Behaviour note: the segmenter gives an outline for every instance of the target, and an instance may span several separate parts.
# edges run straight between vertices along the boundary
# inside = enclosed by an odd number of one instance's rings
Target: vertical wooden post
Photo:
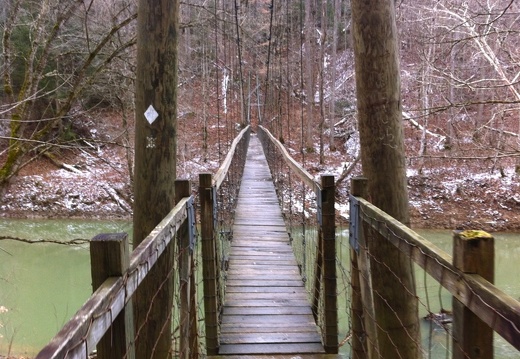
[[[90,244],[91,271],[93,291],[97,290],[108,277],[121,276],[125,273],[129,265],[129,248],[128,237],[126,233],[118,233],[114,234],[100,234],[94,237]],[[135,359],[134,342],[134,329],[132,299],[130,299],[113,323],[111,329],[103,337],[97,346],[97,357],[101,359],[117,359],[121,358]]]
[[[356,309],[357,316],[362,315],[361,321],[352,324],[356,326],[356,331],[360,331],[358,337],[359,343],[354,343],[358,350],[353,352],[353,358],[371,358],[379,355],[377,333],[375,319],[375,315],[374,300],[372,294],[372,285],[370,263],[367,240],[368,236],[368,227],[366,223],[359,218],[358,234],[359,254],[351,248],[352,272],[353,279],[357,267],[357,272],[358,282],[353,281],[353,285],[359,284],[361,298],[353,298],[352,309]],[[368,179],[364,177],[357,177],[352,180],[352,184],[351,191],[352,195],[366,199],[368,193],[367,191]],[[353,320],[357,320],[356,319],[353,312]],[[361,212],[361,205],[359,209]]]
[[[201,231],[203,270],[204,298],[205,314],[206,342],[207,355],[214,355],[218,354],[219,347],[218,340],[218,324],[217,301],[217,287],[216,248],[216,240],[214,230],[213,207],[213,198],[212,175],[205,173],[199,175],[199,193],[201,209]]]
[[[351,322],[353,338],[352,339],[352,359],[363,359],[367,358],[367,352],[364,344],[366,339],[366,334],[363,323],[363,309],[360,279],[360,273],[358,263],[358,255],[355,249],[351,247],[350,250],[351,272]],[[358,177],[351,180],[351,195],[358,197],[362,197],[366,196],[366,191],[367,179],[365,178]],[[361,225],[354,229],[359,233],[352,233],[352,228],[350,234],[359,237],[362,227]],[[350,216],[354,215],[351,211]],[[351,218],[351,221],[356,219]]]
[[[493,330],[472,312],[454,297],[452,302],[453,308],[453,359],[469,359],[493,358]],[[453,235],[453,265],[465,273],[478,274],[491,283],[494,283],[494,238],[489,234],[483,231],[467,230],[469,231],[455,231]]]
[[[137,42],[136,52],[135,91],[135,154],[133,236],[133,244],[135,249],[173,208],[174,196],[174,186],[173,181],[176,177],[177,143],[178,44],[180,36],[180,0],[163,1],[147,0],[139,0],[136,32]],[[173,302],[173,278],[171,277],[175,243],[170,243],[165,251],[138,288],[134,298],[134,313],[135,325],[139,330],[139,335],[136,341],[136,354],[138,358],[155,359],[171,358],[173,329],[170,316],[164,313],[170,310]]]
[[[196,353],[195,357],[200,357],[199,348],[199,338],[197,314],[198,297],[197,294],[197,278],[195,270],[195,254],[192,254],[190,263],[191,269],[190,281],[192,284],[190,287],[190,296],[191,300],[190,309],[190,344],[190,353]],[[196,223],[193,224],[196,225]]]
[[[193,223],[189,223],[190,217],[183,223],[179,229],[178,251],[179,255],[180,303],[180,358],[191,358],[197,356],[197,335],[196,324],[197,326],[196,311],[192,296],[196,295],[195,287],[196,283],[194,279],[193,266],[193,255],[190,241],[189,228]],[[182,198],[191,196],[191,186],[189,181],[185,180],[175,180],[175,202],[178,203]]]
[[[322,241],[324,289],[324,304],[325,312],[324,335],[324,347],[326,352],[330,354],[334,354],[338,353],[338,324],[337,301],[336,251],[335,230],[335,183],[334,176],[330,175],[325,175],[321,177],[322,192],[321,190],[322,206],[322,229],[323,241]]]
[[[319,312],[319,302],[321,295],[321,286],[323,278],[323,251],[322,253],[323,245],[323,236],[322,227],[321,224],[318,228],[318,241],[316,247],[316,257],[314,275],[313,295],[312,298],[313,301],[312,306],[312,311],[314,319],[317,323]]]

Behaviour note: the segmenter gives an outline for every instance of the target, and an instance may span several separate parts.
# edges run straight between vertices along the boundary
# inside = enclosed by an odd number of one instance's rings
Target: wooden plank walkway
[[[301,354],[300,358],[340,358],[336,355],[325,355],[318,330],[313,318],[306,291],[299,272],[279,206],[268,165],[260,143],[256,135],[252,135],[250,143],[236,211],[226,290],[221,327],[219,356],[214,358],[292,358],[294,354]]]

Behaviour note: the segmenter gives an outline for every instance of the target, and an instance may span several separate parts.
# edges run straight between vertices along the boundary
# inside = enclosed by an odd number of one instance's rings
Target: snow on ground
[[[101,149],[103,157],[82,151],[62,160],[75,167],[74,171],[57,167],[43,158],[34,166],[15,177],[0,199],[0,216],[46,218],[60,217],[65,218],[131,218],[132,190],[129,179],[125,152],[108,146]],[[483,229],[491,231],[502,230],[519,230],[520,188],[513,164],[494,171],[469,164],[427,165],[420,170],[412,163],[407,170],[407,174],[412,224],[414,228],[460,228]],[[305,155],[304,167],[319,181],[321,174],[332,174],[337,178],[349,167],[357,154],[357,150],[347,153],[345,148],[333,152],[325,144],[325,163],[320,165],[318,152]],[[210,149],[206,155],[186,145],[184,152],[180,153],[177,172],[178,177],[197,182],[199,173],[216,171],[219,163],[218,152]],[[349,177],[337,186],[336,206],[341,216],[348,217],[348,205]],[[287,150],[300,162],[302,155],[291,140],[292,147]],[[293,200],[293,208],[297,211],[304,210],[301,201]],[[312,208],[306,208],[305,215],[309,217],[315,216]],[[351,176],[359,175],[362,167],[358,164]],[[356,149],[357,139],[351,138],[352,144],[346,147]],[[307,199],[313,199],[313,194],[308,192]]]

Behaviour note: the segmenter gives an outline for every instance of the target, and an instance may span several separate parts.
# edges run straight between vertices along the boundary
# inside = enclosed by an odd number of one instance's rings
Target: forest
[[[0,106],[0,215],[15,217],[57,217],[130,218],[132,211],[133,189],[137,2],[132,0],[0,0],[0,28],[2,35]],[[350,177],[361,174],[357,117],[351,8],[348,1],[334,0],[275,1],[271,0],[182,0],[179,51],[177,134],[177,177],[196,180],[198,173],[217,168],[233,138],[245,124],[261,124],[269,129],[312,174],[335,173],[341,201],[346,203]],[[518,230],[520,226],[516,213],[520,204],[518,185],[520,145],[520,4],[512,0],[445,0],[395,1],[400,54],[401,98],[412,225],[418,227],[457,228],[480,228],[490,230]]]

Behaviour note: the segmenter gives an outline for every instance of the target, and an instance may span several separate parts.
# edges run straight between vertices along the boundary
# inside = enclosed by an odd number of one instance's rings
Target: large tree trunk
[[[134,247],[136,247],[169,212],[174,206],[174,181],[176,177],[177,72],[178,66],[177,46],[179,34],[179,0],[140,0],[138,12],[136,94],[135,164],[134,187],[135,196],[134,215]],[[137,291],[135,303],[134,301],[137,339],[136,344],[136,358],[171,358],[171,319],[173,284],[173,242],[169,247]],[[144,114],[153,107],[158,114],[158,118]]]
[[[352,0],[352,9],[358,112],[362,163],[364,175],[368,178],[368,199],[377,206],[405,224],[409,224],[408,202],[403,133],[401,118],[399,67],[394,1],[389,0]],[[418,304],[415,291],[412,263],[386,240],[372,232],[368,239],[369,248],[373,256],[371,261],[374,304],[376,312],[377,332],[380,353],[387,359],[396,358],[418,358],[421,354],[418,315]]]

